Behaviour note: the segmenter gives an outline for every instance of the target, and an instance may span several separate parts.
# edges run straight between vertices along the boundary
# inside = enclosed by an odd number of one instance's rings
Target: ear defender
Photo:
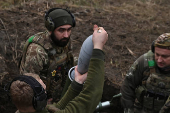
[[[155,48],[154,44],[155,46],[155,41],[153,41],[151,46],[151,50],[154,54],[155,50]]]
[[[72,19],[72,27],[75,27],[76,26],[75,17],[74,16],[69,10],[60,8],[51,8],[53,9],[49,9],[46,13],[45,11],[45,26],[49,31],[53,31],[55,28],[55,24],[52,19],[53,18],[49,17],[50,12],[51,12],[57,9],[61,9],[67,11],[70,15]]]
[[[55,26],[55,25],[51,18],[48,16],[45,20],[45,26],[47,27],[49,31],[53,31]]]
[[[32,102],[33,106],[36,111],[41,111],[46,107],[47,103],[47,95],[44,89],[40,83],[34,78],[30,76],[22,75],[19,76],[15,78],[11,81],[7,90],[6,91],[10,92],[10,87],[13,82],[19,80],[19,81],[23,81],[30,85],[30,86],[33,90],[34,92],[34,96],[32,100]]]
[[[76,25],[75,17],[74,16],[70,11],[65,9],[71,16],[72,18],[72,23],[73,23],[72,27],[75,27]]]

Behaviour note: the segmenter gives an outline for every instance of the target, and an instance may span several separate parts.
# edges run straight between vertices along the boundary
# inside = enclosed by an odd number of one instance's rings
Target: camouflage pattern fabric
[[[122,105],[126,108],[130,108],[134,107],[134,109],[126,110],[127,111],[130,113],[157,113],[164,108],[168,109],[169,111],[170,107],[170,106],[164,106],[166,105],[165,102],[167,103],[170,101],[166,99],[170,94],[169,89],[170,91],[170,74],[168,73],[163,73],[160,71],[159,70],[156,65],[151,65],[150,67],[149,61],[154,61],[154,54],[149,51],[150,52],[146,53],[137,59],[132,66],[127,74],[127,75],[121,87],[122,99],[121,98]],[[138,93],[141,92],[145,92],[147,93],[135,95],[135,91],[138,89],[141,91],[137,91]],[[141,100],[138,102],[136,101],[136,97],[140,97],[142,98],[137,101]],[[141,87],[141,85],[146,88],[143,88],[144,90],[146,89],[146,91],[141,90],[140,85]],[[168,102],[165,101],[167,100]],[[166,113],[168,112],[163,112]]]
[[[33,42],[28,45],[24,48],[25,52],[23,52],[23,57],[21,61],[20,68],[20,73],[22,74],[32,72],[30,73],[35,73],[39,75],[46,85],[47,93],[48,91],[48,95],[49,99],[51,96],[55,102],[56,101],[57,102],[60,98],[62,93],[69,69],[74,66],[73,56],[72,55],[70,47],[70,41],[66,47],[58,47],[53,44],[49,37],[49,36],[48,32],[43,32],[35,35],[34,36]],[[25,58],[24,56],[25,53]]]
[[[23,62],[20,64],[23,65],[24,65],[24,69],[20,69],[20,73],[28,73],[32,72],[30,73],[35,73],[39,75],[40,75],[41,70],[43,69],[43,65],[47,65],[48,63],[48,55],[44,49],[44,48],[38,45],[38,44],[33,43],[31,44],[30,45],[27,50],[26,59],[24,64],[22,64]]]
[[[161,35],[155,40],[154,45],[155,46],[161,47],[165,47],[166,49],[170,49],[170,33],[165,33]]]
[[[143,99],[143,107],[145,108],[144,110],[149,113],[155,113],[160,111],[160,110],[164,105],[167,98],[170,93],[169,91],[170,87],[170,78],[169,74],[159,73],[156,72],[156,65],[152,66],[149,66],[150,73],[148,74],[150,75],[145,75],[143,76],[148,76],[147,81],[146,79],[146,84],[144,84],[147,90],[147,91]],[[154,60],[154,54],[153,54],[151,59],[151,55],[149,51],[145,57],[145,58],[150,60],[148,60],[148,64],[149,62]]]

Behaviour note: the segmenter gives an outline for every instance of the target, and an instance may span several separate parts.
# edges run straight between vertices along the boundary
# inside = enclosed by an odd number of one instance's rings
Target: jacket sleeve
[[[122,84],[121,89],[122,96],[121,99],[121,104],[122,104],[124,108],[129,108],[133,107],[133,106],[135,99],[135,90],[137,87],[138,86],[142,84],[143,75],[144,69],[145,71],[144,64],[144,55],[143,55],[137,59],[130,68],[128,73],[127,73],[125,78]]]
[[[83,87],[83,84],[80,84],[75,81],[73,81],[69,87],[66,93],[65,94],[58,103],[54,103],[51,105],[47,105],[47,107],[46,108],[50,111],[56,111],[64,109],[69,102],[70,101],[72,100],[79,94]]]
[[[93,113],[96,107],[101,99],[103,90],[104,80],[104,55],[103,51],[96,49],[94,49],[92,55],[89,66],[89,68],[88,72],[87,79],[83,87],[83,89],[78,96],[73,99],[73,100],[68,102],[67,106],[62,110],[60,110],[54,113]]]
[[[25,61],[26,62],[22,61],[21,64],[23,66],[20,66],[24,68],[23,69],[20,69],[21,73],[35,73],[39,75],[41,70],[42,70],[44,65],[47,65],[48,61],[48,55],[44,49],[44,48],[37,44],[33,43],[31,44],[30,44],[27,50]]]

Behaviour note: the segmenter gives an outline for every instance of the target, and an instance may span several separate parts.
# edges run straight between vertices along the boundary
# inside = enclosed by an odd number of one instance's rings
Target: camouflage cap
[[[167,49],[170,49],[170,33],[165,33],[161,35],[155,40],[154,45],[155,47],[159,47]]]

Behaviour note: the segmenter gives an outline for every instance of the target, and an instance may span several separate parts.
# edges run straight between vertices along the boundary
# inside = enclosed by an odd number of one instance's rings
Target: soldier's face
[[[54,31],[51,35],[51,37],[54,43],[58,46],[62,47],[66,46],[70,38],[71,32],[71,30],[72,26],[70,25],[62,25],[64,26],[60,26],[54,30]]]
[[[158,66],[158,67],[162,68],[166,68],[164,67],[170,66],[170,50],[157,47],[155,47],[155,60]]]

